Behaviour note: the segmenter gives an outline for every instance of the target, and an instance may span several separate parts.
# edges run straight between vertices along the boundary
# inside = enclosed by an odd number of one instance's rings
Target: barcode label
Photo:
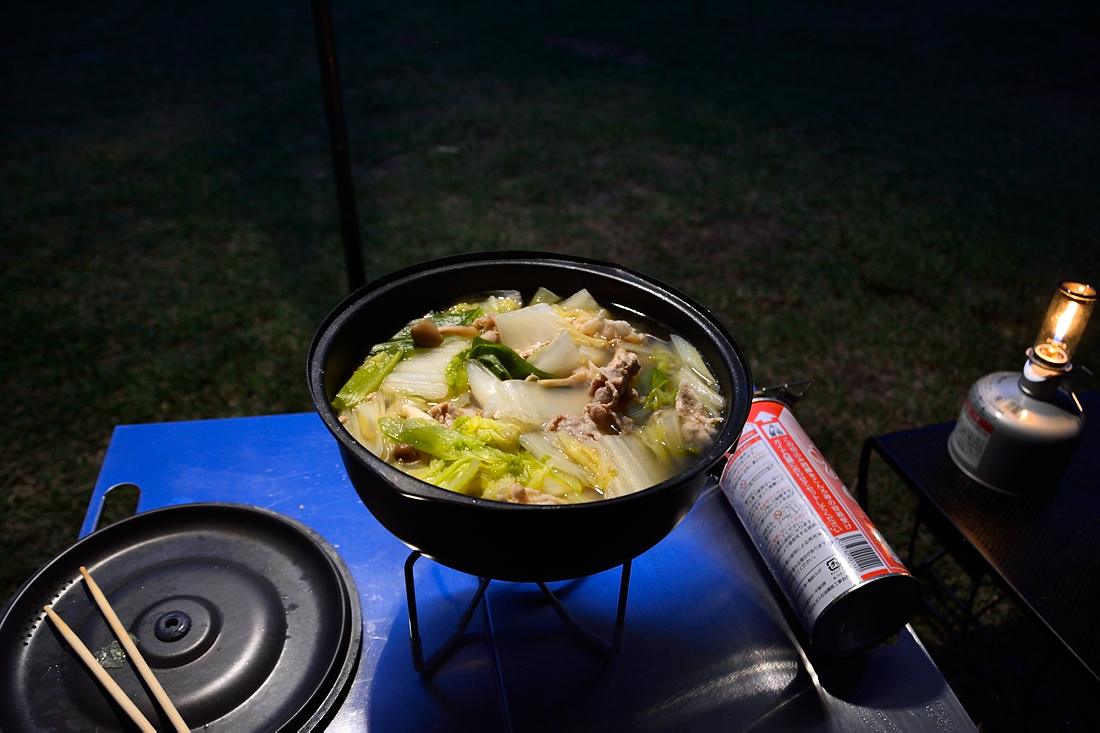
[[[884,567],[882,562],[870,544],[862,534],[858,532],[836,537],[837,541],[860,573]]]

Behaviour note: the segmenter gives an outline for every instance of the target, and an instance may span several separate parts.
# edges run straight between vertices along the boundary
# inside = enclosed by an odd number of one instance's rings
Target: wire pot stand
[[[451,635],[425,658],[417,611],[414,572],[414,565],[423,554],[414,550],[405,561],[404,568],[410,628],[410,643],[414,670],[421,674],[430,674],[440,665],[466,636],[465,632],[492,579],[479,577],[479,586]],[[594,651],[610,656],[617,655],[621,648],[624,627],[631,566],[631,561],[627,560],[621,567],[621,574],[615,621],[610,639],[605,639],[586,627],[575,619],[545,582],[537,581],[537,585],[562,620],[565,626]],[[494,639],[491,616],[486,603],[487,633],[499,681],[503,690],[503,682],[500,675],[500,666]]]

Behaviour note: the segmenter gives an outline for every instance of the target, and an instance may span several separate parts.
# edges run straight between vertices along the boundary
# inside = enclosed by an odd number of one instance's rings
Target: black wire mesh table
[[[918,498],[915,521],[909,545],[909,566],[926,579],[941,580],[932,568],[943,555],[950,555],[972,580],[969,591],[957,595],[940,584],[952,601],[957,640],[966,643],[968,635],[983,631],[981,617],[991,604],[978,603],[978,589],[987,578],[1025,614],[1032,618],[1078,660],[1093,684],[1100,680],[1100,626],[1095,622],[1100,596],[1100,425],[1088,425],[1081,445],[1056,491],[1046,496],[1026,498],[1010,496],[985,488],[962,473],[948,456],[947,441],[956,423],[951,422],[871,437],[863,445],[856,493],[861,504],[868,508],[868,472],[871,456],[877,453]],[[942,548],[918,562],[914,557],[915,541],[922,526],[931,532]],[[1087,414],[1100,418],[1100,394],[1088,393],[1079,396]]]

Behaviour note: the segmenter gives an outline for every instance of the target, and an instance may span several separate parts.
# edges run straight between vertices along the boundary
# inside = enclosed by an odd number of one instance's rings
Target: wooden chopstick
[[[144,680],[171,721],[177,733],[186,733],[190,730],[155,677],[102,592],[83,565],[79,569],[92,595],[118,640],[128,654]]]
[[[112,697],[141,729],[145,733],[156,733],[156,730],[110,675],[104,669],[80,639],[50,606],[44,606],[45,612],[66,641]]]

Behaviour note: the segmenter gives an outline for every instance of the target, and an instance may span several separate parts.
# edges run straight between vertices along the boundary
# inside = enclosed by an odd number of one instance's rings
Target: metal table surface
[[[962,563],[978,563],[1011,595],[1019,607],[1029,611],[1059,639],[1096,678],[1100,679],[1100,628],[1095,621],[1095,610],[1100,604],[1100,532],[1096,532],[1100,513],[1100,425],[1088,423],[1078,450],[1055,491],[1045,496],[1015,497],[985,488],[962,473],[948,456],[947,441],[956,423],[950,422],[868,438],[862,453],[858,488],[861,504],[867,506],[867,465],[872,450],[876,451],[922,501],[918,511],[930,522],[939,538]],[[1087,414],[1100,415],[1100,393],[1078,395]]]
[[[211,501],[247,504],[275,510],[311,526],[335,547],[353,573],[361,601],[364,628],[361,660],[349,693],[329,726],[329,730],[747,730],[976,730],[910,628],[903,629],[897,640],[848,659],[826,660],[816,657],[720,489],[711,481],[686,519],[665,540],[633,561],[621,652],[613,658],[594,651],[566,628],[536,585],[493,581],[461,645],[433,673],[420,676],[412,669],[403,567],[410,551],[371,517],[347,480],[335,442],[314,413],[122,426],[116,427],[80,534],[94,531],[106,494],[116,485],[133,484],[140,488],[139,512],[170,505]],[[479,581],[423,558],[416,566],[417,603],[426,653],[450,634]],[[610,637],[621,575],[617,569],[578,580],[550,584],[576,620]]]

